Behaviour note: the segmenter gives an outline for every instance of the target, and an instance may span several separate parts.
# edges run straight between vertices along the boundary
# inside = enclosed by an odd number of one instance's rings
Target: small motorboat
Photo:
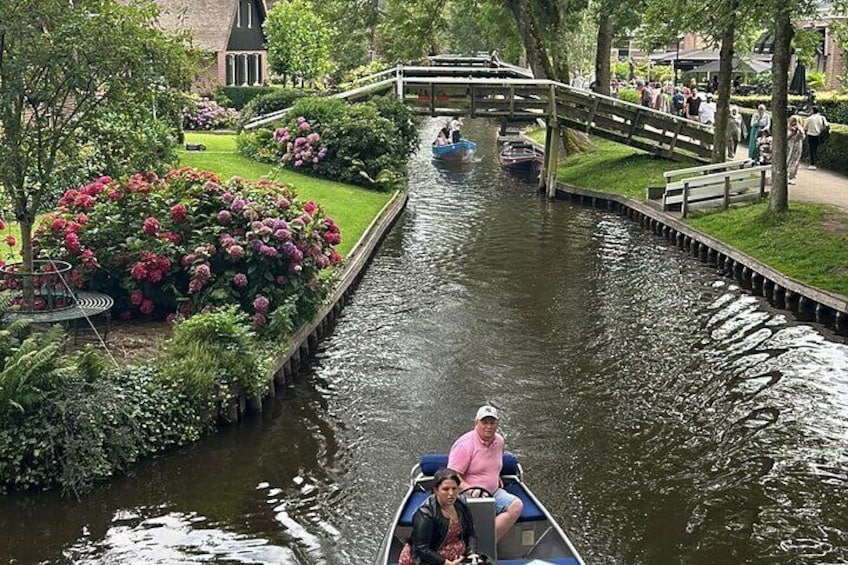
[[[506,490],[520,498],[523,503],[523,511],[518,521],[503,539],[495,544],[494,527],[494,499],[489,497],[471,498],[466,499],[472,514],[478,542],[478,552],[488,557],[491,562],[501,565],[584,565],[584,562],[562,529],[542,504],[532,493],[523,481],[523,471],[515,455],[507,452],[504,456],[501,477]],[[398,509],[387,532],[375,561],[375,565],[393,565],[397,563],[404,544],[411,535],[413,517],[415,512],[431,493],[434,473],[440,468],[447,466],[448,458],[447,454],[431,454],[422,456],[420,463],[413,467],[410,476],[411,484]]]
[[[432,150],[434,158],[441,161],[456,162],[466,162],[471,160],[476,150],[476,144],[468,140],[459,140],[458,142],[444,145],[437,145],[435,142],[432,146]]]
[[[505,145],[500,154],[500,162],[502,167],[517,170],[527,170],[538,164],[543,162],[544,155],[542,151],[536,148],[533,144],[525,142],[512,142]]]

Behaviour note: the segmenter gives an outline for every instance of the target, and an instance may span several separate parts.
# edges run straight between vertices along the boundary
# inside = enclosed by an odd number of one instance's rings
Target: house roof
[[[189,31],[193,39],[193,45],[198,48],[217,52],[226,50],[239,5],[239,0],[155,0],[160,8],[159,22],[163,29],[171,31]],[[263,14],[267,14],[267,7],[264,0],[255,0]]]

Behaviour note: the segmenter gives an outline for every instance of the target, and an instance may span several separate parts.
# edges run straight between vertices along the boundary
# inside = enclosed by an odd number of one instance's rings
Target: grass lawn
[[[313,177],[255,162],[236,153],[236,136],[231,134],[186,133],[186,143],[201,143],[207,147],[206,151],[200,152],[180,150],[180,164],[215,173],[223,179],[237,176],[250,180],[267,177],[284,182],[293,188],[302,200],[313,200],[319,203],[340,227],[342,234],[342,243],[336,247],[343,256],[347,254],[379,211],[391,197],[392,193],[384,193]]]
[[[837,208],[819,204],[792,202],[788,213],[778,216],[767,213],[767,202],[690,217],[686,222],[697,229],[721,240],[788,276],[821,289],[848,295],[848,247],[845,240],[848,235],[848,215]]]
[[[767,202],[694,215],[684,221],[701,231],[743,252],[789,277],[824,290],[848,296],[848,213],[830,206],[810,203],[790,202],[790,211],[779,216],[767,213]],[[560,181],[577,186],[624,195],[642,203],[645,199],[646,187],[652,185],[663,186],[662,172],[692,165],[657,158],[633,148],[602,139],[592,138],[595,151],[569,156],[560,162],[557,177]],[[538,129],[528,134],[536,141],[544,143],[545,129]]]
[[[651,185],[660,186],[664,184],[663,175],[665,171],[694,165],[695,163],[680,163],[657,157],[643,151],[600,138],[591,138],[593,150],[585,153],[572,154],[559,161],[557,175],[558,181],[591,189],[619,194],[638,200],[644,200],[647,186]],[[545,129],[537,129],[528,134],[531,138],[540,143],[544,143]]]

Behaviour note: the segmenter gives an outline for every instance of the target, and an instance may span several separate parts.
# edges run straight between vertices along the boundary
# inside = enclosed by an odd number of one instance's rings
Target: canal
[[[843,339],[818,326],[800,322],[749,294],[705,265],[615,214],[540,198],[532,180],[507,175],[498,167],[493,127],[479,121],[464,128],[479,145],[479,161],[461,169],[441,169],[430,162],[428,145],[441,122],[428,121],[422,129],[422,150],[411,162],[409,207],[384,243],[331,334],[311,364],[259,418],[139,466],[80,500],[60,498],[56,493],[18,494],[0,500],[0,563],[249,563],[357,565],[370,563],[420,452],[446,451],[455,437],[472,427],[475,409],[485,401],[500,407],[507,446],[520,455],[529,485],[559,520],[589,564],[835,563],[848,561],[848,452],[848,349]]]

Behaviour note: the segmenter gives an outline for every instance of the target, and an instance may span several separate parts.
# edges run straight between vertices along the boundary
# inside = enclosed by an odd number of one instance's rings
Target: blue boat
[[[523,471],[514,454],[505,453],[500,477],[506,490],[520,498],[523,503],[523,511],[518,521],[502,539],[495,543],[494,524],[494,499],[489,497],[471,498],[465,499],[471,511],[478,540],[478,552],[490,558],[490,562],[500,565],[584,565],[584,562],[567,536],[548,511],[524,483]],[[434,473],[440,468],[447,466],[448,458],[447,454],[431,454],[422,456],[420,463],[413,468],[410,476],[411,484],[397,511],[387,532],[375,561],[375,565],[393,565],[397,563],[404,544],[411,535],[413,514],[431,493]]]
[[[471,160],[476,149],[476,143],[466,140],[461,140],[455,143],[443,145],[438,145],[434,143],[432,146],[432,150],[434,158],[442,161],[457,162],[466,162]]]

